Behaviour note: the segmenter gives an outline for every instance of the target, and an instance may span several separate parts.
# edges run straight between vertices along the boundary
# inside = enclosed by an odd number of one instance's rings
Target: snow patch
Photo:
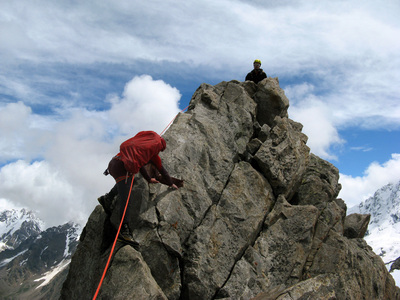
[[[0,268],[4,266],[13,260],[17,257],[24,254],[24,253],[29,250],[27,249],[10,258],[6,259],[3,260],[0,264]]]
[[[399,286],[400,280],[400,270],[396,270],[391,273],[391,274],[395,281],[397,286]]]
[[[43,280],[43,282],[38,286],[35,288],[37,289],[46,285],[59,273],[62,271],[69,265],[70,261],[71,260],[63,260],[55,267],[51,270],[43,274],[43,277],[42,277],[33,281],[37,282]]]
[[[44,227],[44,223],[34,215],[34,213],[25,209],[16,210],[16,209],[0,211],[0,252],[9,249],[15,249],[20,243],[28,238],[32,234],[42,231]]]

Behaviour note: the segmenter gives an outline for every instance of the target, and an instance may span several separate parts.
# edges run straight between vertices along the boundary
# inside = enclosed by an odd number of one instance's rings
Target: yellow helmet
[[[252,63],[254,64],[255,63],[259,63],[261,66],[261,60],[257,59]]]

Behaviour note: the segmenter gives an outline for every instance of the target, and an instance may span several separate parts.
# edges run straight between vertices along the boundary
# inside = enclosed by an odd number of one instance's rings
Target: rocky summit
[[[312,154],[306,144],[307,136],[302,133],[302,125],[288,118],[289,101],[280,87],[277,78],[268,78],[259,83],[232,81],[214,85],[202,84],[193,95],[187,112],[179,114],[164,136],[168,148],[160,155],[167,170],[173,176],[184,180],[184,187],[174,191],[163,185],[150,185],[138,174],[135,179],[130,224],[134,236],[140,243],[140,250],[117,243],[112,260],[98,295],[98,299],[335,299],[400,299],[400,292],[380,257],[375,254],[363,238],[367,216],[357,215],[346,221],[346,203],[337,197],[340,190],[338,170],[331,164]],[[109,255],[119,222],[117,214],[119,201],[114,189],[99,199],[102,204],[96,207],[89,218],[71,263],[69,273],[61,292],[61,299],[90,299],[94,296]]]

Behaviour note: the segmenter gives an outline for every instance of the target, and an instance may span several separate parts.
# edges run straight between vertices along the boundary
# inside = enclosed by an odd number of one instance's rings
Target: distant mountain
[[[6,210],[0,213],[0,252],[6,249],[14,249],[20,245],[24,241],[30,237],[33,236],[39,235],[43,229],[44,223],[33,214],[33,212],[24,209],[18,210],[12,209],[14,210]]]
[[[77,224],[69,223],[43,230],[44,223],[31,212],[24,209],[19,211],[15,210],[0,211],[0,291],[1,299],[58,299],[62,284],[66,277],[71,257],[76,248],[81,229]]]
[[[373,248],[374,252],[381,256],[388,268],[390,268],[392,263],[398,258],[400,257],[400,181],[394,184],[390,183],[384,186],[375,192],[373,196],[367,199],[358,205],[348,210],[348,214],[356,213],[365,214],[370,214],[371,218],[365,238],[368,244]],[[400,273],[398,276],[394,275],[397,285],[400,285]]]

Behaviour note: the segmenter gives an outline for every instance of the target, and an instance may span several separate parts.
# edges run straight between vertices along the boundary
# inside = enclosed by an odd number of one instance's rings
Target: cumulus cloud
[[[339,195],[347,204],[348,208],[352,207],[367,199],[369,197],[373,195],[376,190],[389,183],[397,183],[400,179],[400,153],[392,154],[392,158],[386,162],[382,164],[375,162],[371,163],[365,171],[363,176],[354,177],[340,173],[340,178],[339,182],[343,185]]]
[[[303,124],[303,132],[307,135],[309,139],[307,143],[313,153],[325,159],[338,159],[335,155],[331,154],[330,148],[344,143],[344,140],[340,138],[337,130],[330,119],[329,111],[326,106],[324,106],[319,103],[315,103],[314,105],[298,108],[294,108],[291,110],[293,119]]]
[[[61,174],[55,170],[47,162],[35,162],[31,164],[23,161],[18,161],[7,165],[0,170],[0,184],[3,198],[8,199],[19,206],[28,208],[37,212],[39,217],[43,217],[49,224],[53,225],[60,224],[59,221],[74,220],[79,219],[82,215],[81,204],[73,202],[76,198],[75,189],[63,179]]]
[[[345,80],[344,83],[338,83],[335,89],[330,89],[326,91],[320,91],[316,84],[308,82],[286,86],[284,90],[290,101],[289,114],[292,119],[298,121],[304,125],[303,131],[309,138],[308,145],[313,153],[326,159],[337,159],[336,155],[332,153],[334,149],[342,147],[346,141],[339,134],[339,129],[344,130],[350,127],[376,130],[380,129],[393,130],[400,128],[400,106],[397,98],[390,97],[384,93],[376,92],[370,93],[357,86],[357,82],[350,80]],[[378,100],[375,99],[381,95],[383,96]],[[381,88],[386,85],[389,83],[385,83]]]
[[[152,130],[160,133],[171,120],[171,116],[174,116],[180,111],[178,106],[181,95],[177,89],[172,87],[161,80],[154,81],[149,75],[143,75],[134,78],[126,84],[122,98],[118,97],[111,98],[112,107],[110,110],[110,116],[113,121],[118,124],[123,134],[130,134],[140,128],[148,130]]]
[[[335,146],[342,145],[345,141],[340,137],[335,125],[335,121],[333,117],[332,112],[328,105],[319,99],[314,93],[314,86],[310,84],[298,84],[300,85],[288,86],[286,89],[286,93],[292,101],[293,105],[289,107],[289,116],[293,119],[303,124],[303,132],[309,137],[307,144],[313,153],[325,159],[337,159],[337,157],[331,153],[331,148]]]
[[[0,146],[0,163],[21,158],[34,159],[40,157],[40,151],[45,144],[49,142],[50,136],[50,124],[54,122],[51,117],[47,118],[33,114],[31,108],[20,101],[15,103],[9,103],[0,108],[0,131],[1,135]]]
[[[2,138],[0,142],[0,150],[4,159],[8,159],[13,157],[19,149],[24,142],[26,136],[25,132],[28,125],[28,118],[31,113],[31,109],[23,104],[21,101],[17,103],[10,103],[4,107],[0,108],[0,129],[2,134]]]
[[[0,198],[0,211],[7,210],[16,209],[14,210],[19,210],[23,208],[24,207],[18,206],[14,203],[6,199],[2,198]]]
[[[0,113],[3,117],[0,122],[1,129],[7,132],[7,140],[1,146],[5,148],[7,143],[13,144],[13,148],[18,154],[13,157],[42,157],[39,161],[20,160],[7,164],[0,169],[0,197],[4,206],[9,202],[33,210],[50,226],[73,220],[80,223],[84,222],[97,203],[97,198],[110,190],[114,183],[113,179],[102,175],[111,157],[118,152],[120,143],[142,130],[153,130],[160,133],[175,116],[179,112],[178,105],[180,94],[178,90],[159,80],[154,80],[148,75],[133,78],[127,83],[122,97],[113,97],[111,108],[107,111],[91,111],[80,108],[72,108],[63,111],[63,115],[56,123],[51,116],[51,130],[37,120],[30,108],[21,103],[9,104]],[[26,138],[34,132],[35,139],[29,143],[37,142],[35,154],[27,146]],[[8,158],[7,153],[3,153],[0,157],[3,161]],[[47,136],[43,141],[41,135]]]

